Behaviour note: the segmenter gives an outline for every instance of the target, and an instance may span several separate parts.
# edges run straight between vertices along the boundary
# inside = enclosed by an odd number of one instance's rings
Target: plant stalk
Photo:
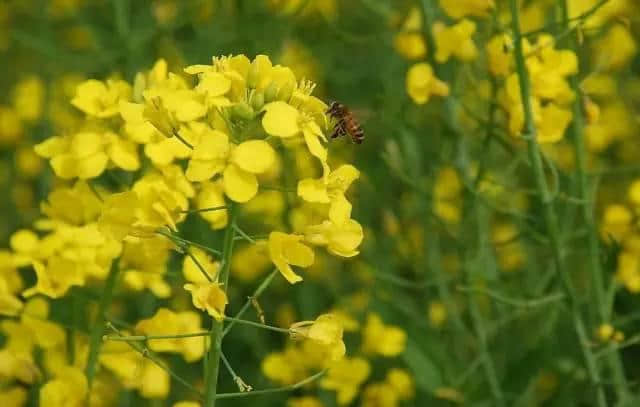
[[[558,230],[557,217],[545,175],[541,155],[537,141],[537,129],[534,121],[533,108],[531,100],[531,85],[523,49],[518,0],[510,0],[510,4],[512,19],[512,28],[515,46],[514,53],[525,119],[524,127],[528,153],[534,175],[536,186],[542,200],[544,222],[550,239],[553,262],[556,273],[559,277],[566,295],[576,333],[583,353],[589,378],[596,391],[596,402],[599,407],[607,406],[604,390],[600,383],[600,376],[593,353],[589,346],[588,335],[582,318],[571,278],[564,266],[562,256],[562,244]]]
[[[223,329],[223,321],[219,321],[213,320],[213,326],[210,335],[210,347],[208,353],[208,358],[205,379],[205,398],[204,407],[215,407],[217,391],[217,386],[222,347]],[[225,291],[227,290],[235,233],[236,209],[231,203],[229,206],[229,221],[224,235],[222,257],[222,262],[219,275],[219,279],[222,283]]]

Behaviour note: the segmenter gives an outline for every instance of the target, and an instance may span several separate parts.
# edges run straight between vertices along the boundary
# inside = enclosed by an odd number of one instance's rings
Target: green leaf
[[[442,378],[441,373],[436,365],[426,353],[421,349],[417,343],[409,339],[407,343],[407,347],[402,356],[405,362],[413,372],[416,382],[417,387],[426,392],[432,392],[437,388],[442,386]]]

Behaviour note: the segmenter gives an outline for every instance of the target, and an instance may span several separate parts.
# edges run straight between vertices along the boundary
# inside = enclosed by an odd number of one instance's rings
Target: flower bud
[[[260,111],[264,105],[265,101],[265,98],[264,93],[260,92],[255,92],[257,93],[254,93],[251,99],[251,105],[255,112],[256,111]]]
[[[278,93],[279,88],[277,83],[272,81],[267,87],[264,92],[264,99],[266,103],[272,102],[272,101],[276,100]]]
[[[241,102],[234,105],[231,110],[233,116],[245,120],[252,120],[255,114],[251,107],[245,102]]]
[[[295,87],[295,83],[291,82],[285,82],[280,88],[277,95],[277,99],[282,101],[287,102],[291,99]]]
[[[256,89],[259,83],[260,74],[259,69],[259,65],[257,60],[254,60],[252,64],[250,66],[249,70],[247,74],[247,81],[246,83],[248,88],[252,89]]]

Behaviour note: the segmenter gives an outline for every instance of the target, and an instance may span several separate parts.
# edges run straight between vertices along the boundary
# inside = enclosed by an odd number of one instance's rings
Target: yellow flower
[[[219,262],[214,262],[207,252],[197,247],[190,248],[190,250],[192,256],[199,262],[196,264],[190,256],[184,256],[182,271],[186,281],[197,284],[204,283],[208,281],[198,266],[198,264],[215,280],[217,280],[220,264]]]
[[[397,368],[392,368],[387,372],[386,381],[393,389],[397,395],[400,400],[408,400],[412,399],[415,395],[415,386],[414,381],[411,375],[405,370]]]
[[[45,407],[81,407],[85,405],[88,389],[88,385],[86,377],[80,368],[70,367],[61,370],[55,378],[47,382],[40,390],[40,406]]]
[[[476,26],[474,22],[465,19],[450,27],[445,26],[442,22],[435,22],[432,28],[436,45],[436,51],[435,58],[438,63],[446,63],[452,56],[462,61],[469,61],[473,60],[477,57],[478,51],[471,37],[476,32]]]
[[[244,282],[248,282],[253,281],[267,270],[267,267],[271,265],[271,261],[268,252],[267,241],[261,240],[253,244],[248,245],[234,249],[231,265],[231,272],[233,276]]]
[[[12,406],[21,407],[25,405],[27,401],[28,397],[27,391],[25,388],[18,386],[14,386],[0,390],[0,405]]]
[[[35,286],[28,289],[23,292],[24,297],[29,297],[38,294],[42,294],[52,298],[59,298],[65,295],[70,288],[75,285],[84,285],[85,278],[81,271],[78,263],[71,261],[59,256],[56,256],[49,259],[46,265],[40,262],[34,262],[33,265],[37,278],[37,282]]]
[[[407,73],[406,82],[406,88],[407,92],[413,101],[418,104],[424,104],[428,102],[432,95],[443,96],[448,96],[449,92],[449,88],[447,84],[435,77],[432,67],[426,63],[419,63],[412,66]]]
[[[223,186],[220,181],[214,182],[204,182],[200,183],[200,189],[195,199],[195,205],[197,209],[204,209],[225,206]],[[198,212],[201,217],[207,221],[214,230],[222,229],[227,226],[228,218],[228,211],[224,208],[223,210],[207,211],[202,211]]]
[[[305,338],[316,342],[327,349],[330,360],[333,362],[344,357],[346,350],[345,345],[342,339],[343,333],[343,328],[338,319],[333,314],[323,314],[314,321],[305,321],[292,324],[289,329],[293,339]]]
[[[314,253],[312,249],[301,243],[304,237],[300,235],[281,233],[283,232],[271,232],[268,241],[269,256],[274,264],[289,283],[293,284],[297,282],[302,281],[302,277],[296,274],[291,267],[291,265],[302,267],[310,267],[314,262]]]
[[[119,113],[119,102],[122,100],[127,101],[131,96],[131,88],[129,84],[121,80],[116,80],[110,79],[105,82],[91,79],[84,82],[79,85],[77,89],[76,96],[70,101],[73,105],[88,115],[100,118],[107,118],[115,116]]]
[[[290,398],[287,403],[287,407],[325,407],[320,400],[314,397],[308,396],[303,396],[305,397]]]
[[[444,304],[438,301],[433,301],[429,303],[428,310],[428,315],[429,321],[431,325],[437,328],[441,327],[447,319],[447,312],[446,308]]]
[[[98,223],[99,228],[101,232],[117,240],[122,240],[134,230],[133,226],[137,219],[136,212],[140,204],[137,193],[131,191],[113,194],[107,197],[104,201],[104,205]]]
[[[162,399],[166,398],[170,390],[170,376],[165,370],[129,347],[126,343],[122,342],[109,341],[104,344],[99,356],[100,364],[113,373],[126,389],[134,389],[138,390],[141,396],[147,398],[151,398]]]
[[[286,385],[293,384],[309,376],[309,367],[305,360],[305,354],[297,347],[289,346],[282,352],[275,352],[268,355],[262,360],[261,367],[263,374],[271,380]]]
[[[111,132],[83,131],[70,136],[60,136],[52,137],[35,146],[35,150],[38,155],[51,159],[51,165],[57,176],[66,179],[78,177],[82,179],[94,178],[102,174],[110,160],[116,166],[127,171],[133,171],[138,169],[140,165],[138,154],[135,144]]]
[[[610,70],[614,71],[622,68],[630,62],[637,52],[637,44],[634,36],[624,24],[614,24],[603,37],[598,40],[594,46],[594,63],[598,68],[599,71],[606,70]]]
[[[377,314],[369,314],[366,325],[363,332],[363,352],[371,354],[376,354],[387,357],[397,356],[405,350],[407,335],[403,330],[396,326],[389,325],[385,325],[381,319]]]
[[[43,107],[45,95],[45,89],[43,81],[36,76],[28,76],[17,83],[12,92],[12,103],[19,117],[25,121],[34,121],[38,119],[42,116]]]
[[[222,321],[224,318],[224,314],[225,308],[228,303],[227,295],[222,289],[220,284],[216,282],[196,284],[185,284],[184,289],[191,292],[193,305],[198,309],[205,311],[218,321]]]
[[[168,298],[171,294],[171,287],[163,278],[167,270],[167,264],[172,246],[168,239],[158,236],[149,236],[144,239],[133,239],[129,241],[125,241],[119,266],[123,273],[123,282],[126,287],[135,291],[141,291],[148,288],[154,295],[160,298]]]
[[[329,220],[324,221],[322,224],[309,226],[304,229],[305,240],[313,245],[326,246],[328,251],[336,256],[347,257],[353,257],[359,254],[358,248],[362,242],[364,235],[362,227],[358,222],[352,219],[339,224]]]
[[[345,222],[350,218],[352,206],[345,196],[346,191],[349,187],[360,175],[359,171],[354,167],[350,165],[343,165],[320,179],[304,179],[298,182],[298,195],[307,202],[326,203],[330,203],[329,214],[331,221],[337,224],[341,224]]]
[[[302,135],[309,151],[312,155],[319,159],[324,168],[326,167],[327,155],[327,150],[320,141],[326,142],[326,138],[323,133],[319,123],[326,124],[326,118],[324,114],[327,108],[326,104],[313,96],[309,96],[303,93],[298,93],[304,104],[299,109],[282,101],[278,101],[272,102],[264,106],[265,113],[262,119],[262,125],[267,134],[285,139],[291,138],[297,136]],[[318,116],[322,117],[322,121],[318,120]]]
[[[598,328],[597,332],[597,336],[600,341],[605,343],[609,341],[613,336],[615,331],[615,329],[611,324],[605,323],[606,324],[601,324]]]
[[[5,279],[0,279],[0,315],[11,316],[17,316],[23,308],[23,304],[21,300],[11,291],[7,282]]]
[[[193,311],[175,312],[165,308],[160,308],[153,317],[137,322],[135,330],[145,335],[176,335],[188,333],[201,332],[203,329],[201,325],[201,319],[200,315]],[[157,352],[164,352],[181,353],[186,362],[193,362],[202,358],[205,350],[205,343],[203,337],[194,337],[190,338],[154,339],[148,341],[148,345],[151,350]]]
[[[601,235],[606,239],[613,239],[617,241],[622,241],[631,230],[633,217],[632,212],[625,206],[617,204],[606,206],[604,213],[601,228]]]
[[[487,53],[489,70],[493,76],[504,77],[508,76],[511,71],[513,64],[513,54],[509,50],[513,47],[511,39],[505,35],[496,35],[489,40],[486,45],[486,51]]]
[[[366,359],[358,358],[344,358],[335,363],[329,370],[326,376],[321,380],[320,385],[321,388],[335,391],[337,394],[337,401],[339,405],[348,405],[356,396],[362,383],[369,377],[370,371],[370,366]]]
[[[22,137],[24,129],[18,112],[11,108],[0,105],[0,145],[11,145],[16,143]]]
[[[455,19],[459,19],[468,16],[482,17],[487,16],[488,12],[496,6],[494,0],[439,0],[440,6],[446,14]]]
[[[366,386],[362,394],[362,398],[361,407],[397,407],[399,403],[398,396],[395,392],[393,387],[386,383],[382,382],[383,383],[373,383]]]
[[[173,407],[201,407],[201,405],[199,402],[189,401],[182,401],[174,404],[173,403]]]
[[[186,174],[190,181],[206,181],[218,174],[222,173],[222,185],[227,196],[235,202],[247,202],[257,194],[258,188],[258,181],[256,175],[266,172],[275,163],[275,152],[269,144],[262,140],[252,140],[244,142],[237,146],[230,144],[226,134],[217,130],[210,130],[209,134],[203,134],[200,142],[194,149]]]
[[[401,31],[395,35],[393,44],[396,51],[401,55],[410,60],[420,59],[426,56],[427,50],[422,31],[423,24],[421,12],[416,7],[412,7],[403,23]]]

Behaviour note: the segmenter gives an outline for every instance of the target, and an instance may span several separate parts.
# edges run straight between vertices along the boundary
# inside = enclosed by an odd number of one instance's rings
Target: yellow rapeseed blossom
[[[449,92],[449,88],[447,84],[436,77],[431,66],[426,63],[417,63],[410,68],[407,74],[406,81],[406,88],[407,92],[413,101],[418,104],[424,104],[428,102],[432,95],[441,96],[448,96]]]
[[[614,24],[607,32],[607,33],[594,44],[594,63],[599,71],[606,70],[617,70],[627,65],[636,54],[638,49],[638,45],[634,36],[627,27],[621,24]]]
[[[88,393],[88,386],[87,379],[81,369],[69,367],[63,370],[54,378],[46,383],[40,390],[40,406],[45,407],[80,407],[85,405],[85,400]]]
[[[362,398],[361,407],[397,407],[399,404],[398,396],[390,384],[383,382],[373,383],[367,385],[362,392]]]
[[[427,49],[422,30],[423,25],[422,16],[418,8],[412,7],[402,25],[401,29],[402,30],[395,35],[393,43],[395,50],[404,57],[410,60],[423,59],[426,55]]]
[[[36,76],[27,76],[15,85],[12,94],[12,103],[20,119],[26,121],[34,121],[38,119],[42,116],[43,112],[45,93],[45,86],[42,80]]]
[[[197,263],[193,260],[191,256],[185,256],[182,265],[182,272],[186,281],[198,284],[207,282],[207,280],[200,268],[201,266],[213,280],[217,280],[220,264],[219,262],[214,262],[211,256],[206,252],[199,248],[195,247],[190,249],[191,255],[196,259]]]
[[[298,184],[298,195],[304,200],[308,202],[321,203],[326,203],[330,204],[329,211],[329,217],[331,221],[337,224],[345,223],[351,216],[351,205],[345,196],[345,194],[350,185],[360,176],[359,171],[354,167],[350,165],[344,165],[332,171],[327,176],[320,179],[303,179]]]
[[[415,394],[415,385],[414,380],[410,374],[405,370],[397,368],[392,368],[387,373],[385,382],[389,384],[397,396],[399,400],[409,400],[414,398]]]
[[[287,407],[324,407],[324,404],[318,399],[314,397],[308,396],[304,396],[302,397],[290,398],[287,402]]]
[[[332,366],[327,373],[325,377],[321,380],[320,385],[323,389],[332,390],[336,392],[337,401],[339,405],[347,405],[357,396],[360,387],[366,380],[369,376],[371,368],[367,360],[362,358],[343,358]]]
[[[105,82],[94,80],[89,80],[83,83],[78,86],[76,96],[70,101],[74,106],[88,115],[100,118],[106,118],[115,116],[119,114],[119,101],[126,100],[131,96],[131,88],[129,84],[121,80],[110,79]]]
[[[214,282],[207,283],[193,284],[185,284],[184,289],[191,292],[193,305],[198,309],[205,311],[217,320],[221,322],[224,318],[224,314],[225,308],[228,303],[226,292],[221,288],[221,284]]]
[[[428,310],[428,317],[430,324],[434,327],[439,328],[443,326],[446,321],[447,317],[447,311],[445,306],[442,302],[438,301],[433,301],[429,303]]]
[[[323,314],[314,321],[305,321],[292,324],[289,329],[294,339],[304,338],[314,341],[327,348],[330,360],[335,361],[341,359],[345,354],[346,350],[345,345],[342,339],[343,332],[343,328],[338,319],[333,314]]]
[[[379,315],[375,314],[369,314],[363,332],[363,341],[362,348],[365,353],[387,357],[397,356],[405,350],[407,336],[406,332],[397,326],[385,325]]]
[[[455,57],[461,61],[465,62],[473,60],[477,57],[478,51],[471,37],[476,32],[476,26],[474,22],[465,19],[450,27],[440,22],[434,23],[432,28],[436,45],[436,49],[435,58],[438,63],[446,63],[451,57]]]
[[[488,15],[489,11],[495,7],[495,3],[494,0],[439,0],[439,5],[451,18],[458,19],[468,16],[484,17]]]
[[[193,311],[175,312],[165,308],[160,308],[153,317],[140,321],[136,324],[135,331],[145,335],[176,335],[203,331],[200,315]],[[190,338],[156,339],[148,340],[148,346],[152,351],[161,352],[165,352],[180,353],[187,362],[193,362],[202,358],[205,350],[205,345],[203,337],[194,337]]]
[[[314,253],[312,249],[302,243],[303,236],[292,234],[287,234],[280,232],[271,232],[268,241],[268,249],[271,260],[288,282],[292,284],[302,281],[302,277],[296,274],[291,267],[291,265],[305,268],[311,266],[314,261]]]

